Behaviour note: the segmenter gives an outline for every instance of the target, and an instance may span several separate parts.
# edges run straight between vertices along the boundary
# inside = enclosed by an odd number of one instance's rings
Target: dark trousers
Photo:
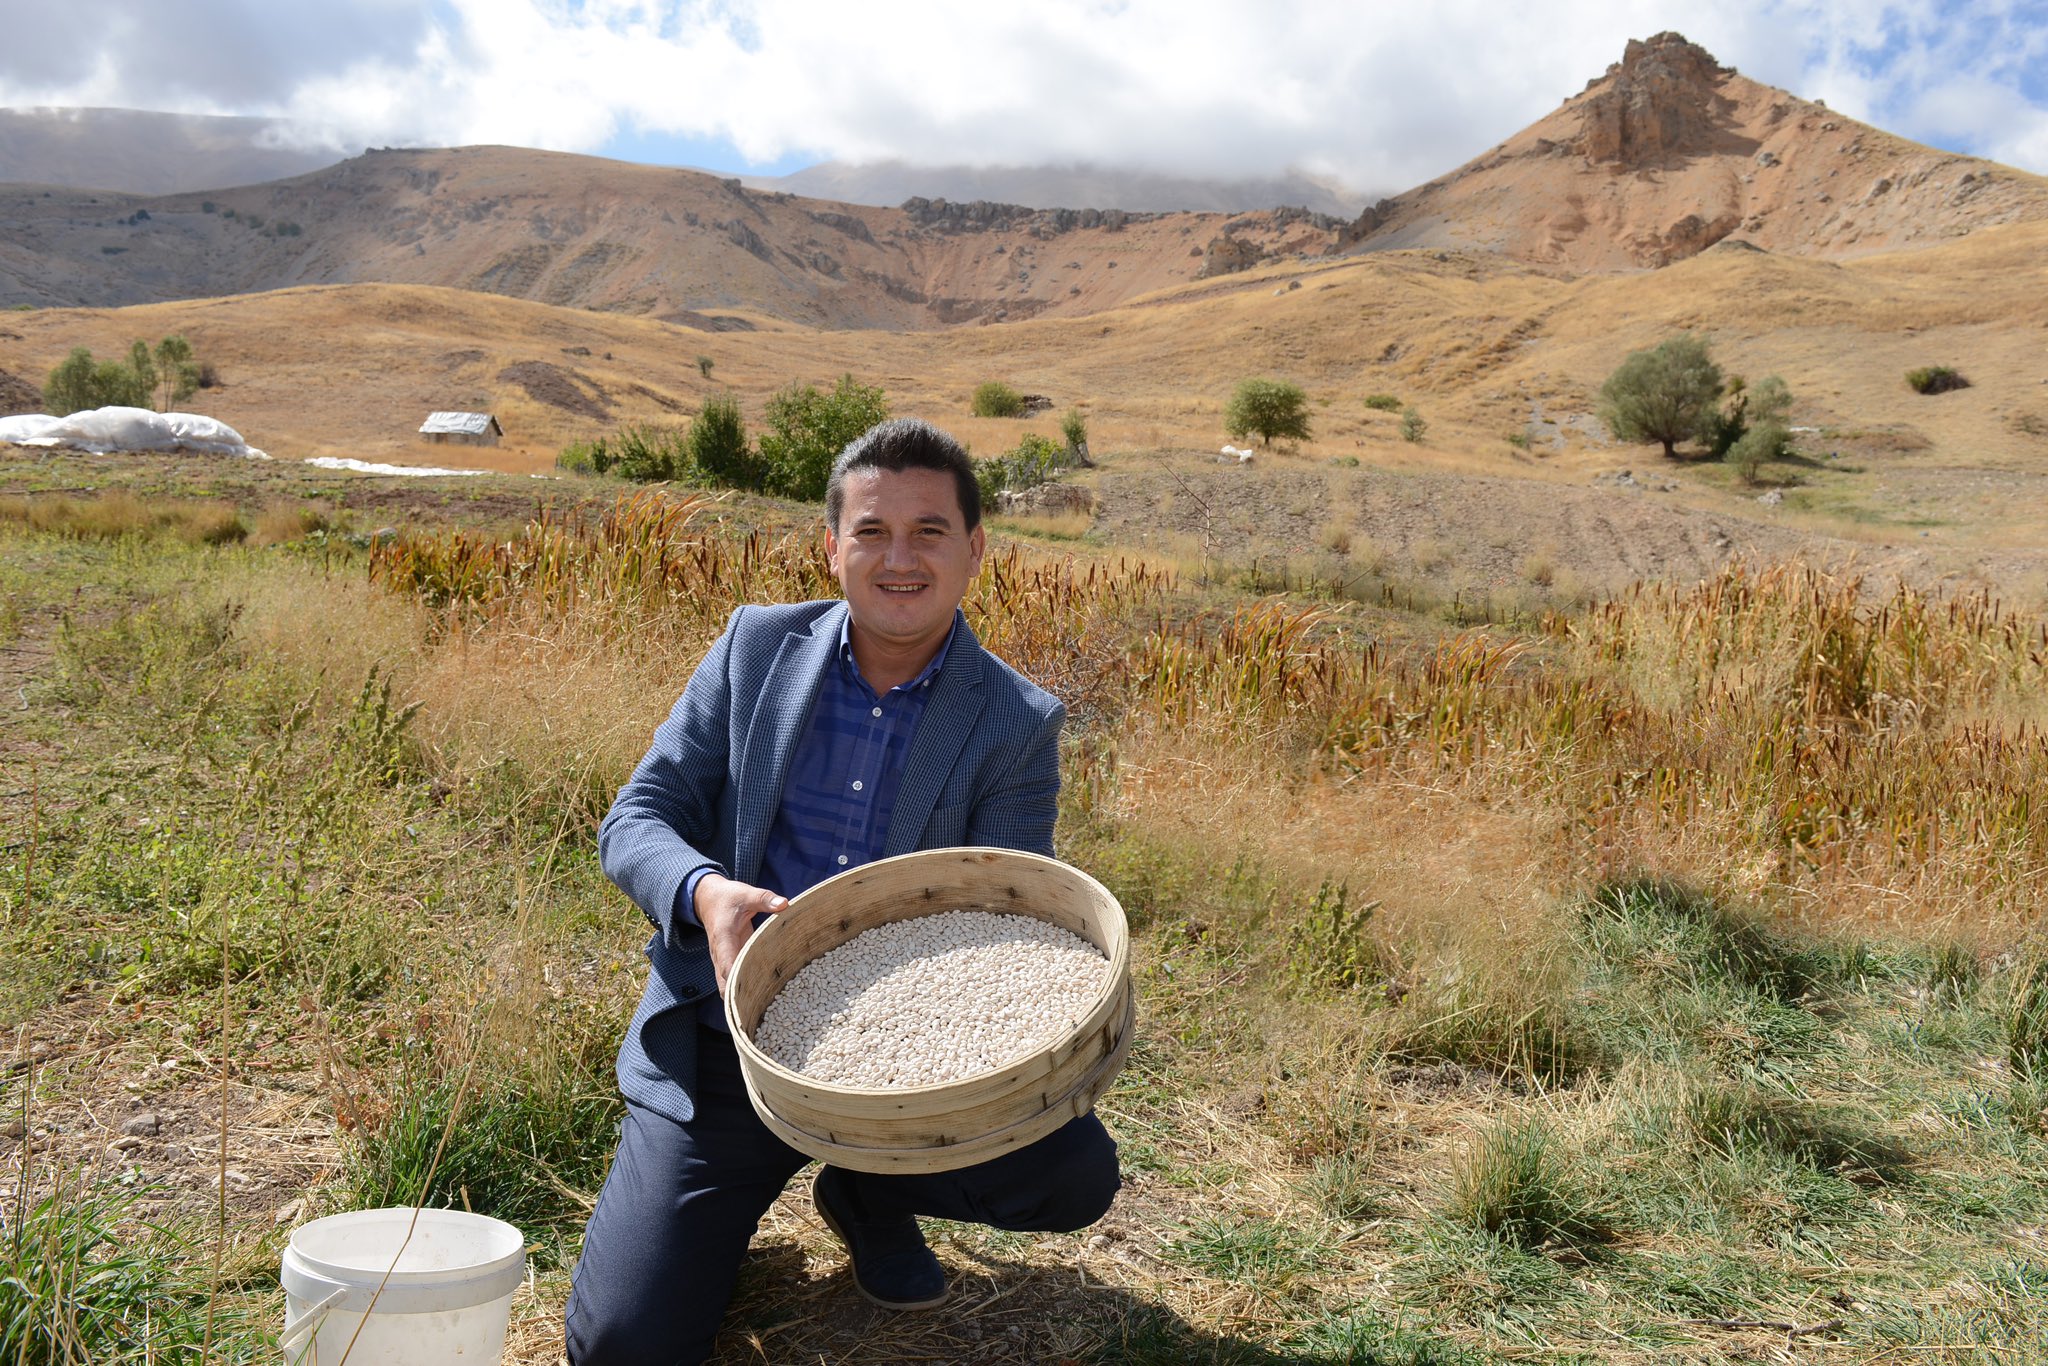
[[[566,1311],[566,1346],[572,1366],[696,1366],[709,1356],[746,1248],[759,1220],[793,1175],[811,1159],[776,1139],[751,1109],[730,1036],[700,1026],[695,1118],[686,1125],[629,1104],[615,1157],[587,1228]],[[1119,1185],[1115,1143],[1093,1114],[1072,1121],[1036,1143],[971,1168],[910,1176],[853,1173],[855,1195],[864,1210],[976,1222],[1008,1230],[1066,1232],[1085,1227],[1104,1215]]]

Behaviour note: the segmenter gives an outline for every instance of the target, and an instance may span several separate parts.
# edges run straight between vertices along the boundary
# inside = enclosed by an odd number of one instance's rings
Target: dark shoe
[[[914,1216],[902,1214],[866,1219],[854,1213],[860,1208],[845,1171],[825,1165],[814,1178],[811,1194],[815,1209],[848,1249],[855,1285],[866,1299],[879,1306],[896,1310],[925,1309],[944,1303],[950,1292],[942,1268],[925,1243]]]

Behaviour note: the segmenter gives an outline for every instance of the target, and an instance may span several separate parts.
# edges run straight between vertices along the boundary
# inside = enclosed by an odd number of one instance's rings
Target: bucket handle
[[[310,1336],[324,1320],[326,1310],[347,1293],[349,1286],[338,1286],[324,1298],[312,1306],[302,1315],[279,1334],[277,1344],[280,1350],[290,1352],[300,1338]]]

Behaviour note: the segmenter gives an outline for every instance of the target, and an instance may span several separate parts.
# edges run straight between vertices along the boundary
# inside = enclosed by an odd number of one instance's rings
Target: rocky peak
[[[1604,76],[1590,83],[1579,104],[1582,114],[1581,152],[1591,161],[1636,167],[1705,148],[1732,105],[1720,92],[1720,83],[1732,73],[1704,49],[1669,30],[1645,40],[1630,40],[1621,62],[1611,65]]]

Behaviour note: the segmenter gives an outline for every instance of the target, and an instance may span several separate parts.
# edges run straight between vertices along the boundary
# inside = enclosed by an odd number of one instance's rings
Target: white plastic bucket
[[[283,1257],[280,1278],[287,1297],[286,1326],[279,1340],[287,1361],[305,1366],[341,1366],[345,1352],[349,1366],[496,1366],[502,1356],[511,1300],[525,1276],[524,1238],[516,1227],[493,1218],[456,1210],[422,1209],[400,1207],[342,1213],[313,1221],[295,1229]]]

